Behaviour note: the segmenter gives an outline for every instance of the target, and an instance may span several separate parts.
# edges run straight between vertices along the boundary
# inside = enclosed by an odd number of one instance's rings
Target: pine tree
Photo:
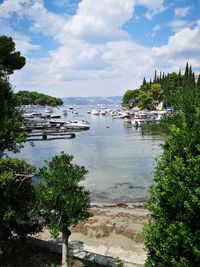
[[[146,80],[144,76],[143,80],[143,84],[141,85],[146,85]]]

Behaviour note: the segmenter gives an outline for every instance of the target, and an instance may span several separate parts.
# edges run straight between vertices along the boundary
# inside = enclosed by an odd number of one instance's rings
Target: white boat
[[[122,112],[117,112],[113,114],[112,117],[114,119],[123,119],[127,117],[128,115],[126,113]]]
[[[46,107],[44,111],[46,112],[44,113],[53,113],[53,108],[51,107]]]
[[[153,112],[152,115],[152,122],[156,123],[160,123],[163,117],[167,115],[167,111],[160,111],[158,112]]]
[[[79,130],[87,130],[91,127],[90,126],[89,122],[87,122],[83,120],[81,121],[70,121],[64,122],[66,123],[62,126],[66,129]]]
[[[138,127],[142,125],[142,124],[146,124],[149,123],[150,119],[148,118],[147,114],[140,113],[142,114],[136,114],[134,118],[133,118],[131,122],[134,127]]]
[[[56,119],[61,118],[61,115],[57,114],[54,114],[49,117],[52,119]]]
[[[70,105],[68,109],[69,109],[70,113],[71,112],[74,110],[74,106]]]
[[[106,115],[106,111],[104,110],[100,110],[100,115]]]
[[[99,115],[100,113],[99,114],[99,110],[95,109],[92,109],[90,114],[93,115]]]

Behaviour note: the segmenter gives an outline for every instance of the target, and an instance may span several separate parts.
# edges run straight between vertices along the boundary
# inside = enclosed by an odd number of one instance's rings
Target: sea
[[[123,204],[144,201],[148,194],[149,187],[154,183],[153,178],[153,171],[156,164],[156,160],[162,152],[162,147],[163,139],[161,135],[142,131],[141,128],[135,128],[130,125],[124,125],[123,119],[112,119],[112,115],[98,116],[86,113],[93,108],[100,109],[98,106],[86,105],[75,106],[76,114],[69,112],[67,116],[63,116],[63,111],[67,107],[55,108],[53,114],[58,114],[62,115],[61,119],[70,120],[85,120],[90,122],[90,129],[86,131],[76,132],[76,137],[73,139],[61,139],[45,141],[35,141],[33,146],[30,142],[26,142],[23,149],[17,154],[11,154],[11,155],[27,161],[39,169],[41,167],[55,155],[58,155],[62,151],[74,156],[73,163],[85,166],[88,172],[83,183],[86,189],[90,191],[91,195],[91,203],[96,205],[115,204]],[[118,106],[106,106],[115,110]],[[44,112],[44,109],[36,111],[39,112]]]

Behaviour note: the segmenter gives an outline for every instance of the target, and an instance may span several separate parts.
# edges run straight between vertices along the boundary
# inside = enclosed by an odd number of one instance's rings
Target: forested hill
[[[127,90],[124,95],[122,101],[124,106],[132,106],[130,107],[137,106],[143,109],[153,109],[156,103],[158,103],[162,101],[165,108],[168,107],[173,106],[174,104],[175,97],[178,92],[181,92],[186,89],[191,89],[195,88],[200,91],[200,74],[196,74],[192,71],[192,67],[187,64],[182,75],[181,70],[177,73],[173,72],[169,74],[165,75],[164,73],[159,73],[159,76],[155,70],[154,78],[147,82],[145,77],[142,84],[139,89],[131,90]]]
[[[16,93],[15,94],[15,95],[18,105],[31,105],[29,104],[36,105],[49,105],[54,106],[63,105],[63,103],[62,99],[54,97],[44,94],[36,92],[26,91],[20,91]]]

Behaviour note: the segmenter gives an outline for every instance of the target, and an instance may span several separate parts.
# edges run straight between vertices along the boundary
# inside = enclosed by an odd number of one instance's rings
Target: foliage
[[[72,162],[73,156],[65,154],[64,152],[60,152],[62,154],[54,156],[50,162],[46,162],[46,166],[45,166],[39,170],[38,179],[37,189],[39,206],[43,211],[43,215],[50,230],[53,235],[57,236],[60,231],[67,227],[76,225],[79,221],[87,219],[90,215],[88,209],[90,205],[90,201],[89,192],[84,190],[84,187],[78,184],[80,182],[84,180],[84,177],[87,172],[83,166],[73,165]]]
[[[151,213],[151,218],[150,223],[145,229],[145,243],[148,253],[148,257],[145,266],[177,266],[184,267],[188,266],[195,267],[199,266],[200,260],[200,223],[199,219],[200,199],[200,142],[199,138],[200,126],[200,93],[192,82],[174,94],[174,106],[176,111],[172,117],[167,117],[164,121],[165,128],[168,128],[168,135],[166,139],[162,156],[158,159],[156,168],[154,173],[155,181],[155,185],[151,187],[147,206]],[[186,83],[186,74],[184,82]]]
[[[135,102],[139,92],[139,90],[137,89],[133,90],[127,90],[124,95],[123,98],[122,102],[123,106],[124,106],[128,107],[133,105],[131,104],[136,104],[136,102]]]
[[[174,94],[179,93],[187,88],[200,88],[200,80],[199,76],[196,82],[195,79],[195,75],[191,67],[187,62],[184,74],[181,74],[180,70],[178,74],[174,72],[166,75],[163,73],[161,73],[158,76],[155,70],[155,75],[153,81],[147,82],[145,77],[142,84],[139,89],[126,91],[123,97],[123,105],[127,107],[127,103],[130,103],[133,97],[135,90],[136,92],[136,96],[134,96],[137,104],[140,108],[145,109],[150,109],[154,108],[155,104],[162,101],[164,103],[164,107],[169,107],[175,104]]]
[[[27,234],[34,233],[40,229],[40,225],[37,216],[36,218],[35,202],[36,198],[34,186],[32,184],[32,177],[34,173],[35,169],[29,164],[22,160],[11,158],[4,159],[0,159],[0,222],[0,246],[3,247],[5,246],[10,238],[24,238]]]
[[[0,115],[1,113],[0,120],[0,158],[6,149],[14,152],[18,152],[21,147],[21,144],[25,138],[25,132],[22,132],[21,127],[24,125],[22,116],[21,115],[20,111],[16,109],[16,103],[11,85],[10,84],[7,79],[0,79]]]
[[[151,92],[146,92],[142,90],[141,90],[137,98],[138,104],[138,106],[142,109],[152,109],[154,105],[154,101],[153,96]]]
[[[27,91],[20,91],[15,94],[16,100],[19,106],[20,105],[27,105],[31,104],[36,105],[49,105],[53,106],[62,105],[63,103],[63,102],[60,98],[56,98],[51,96],[40,93]]]
[[[11,37],[4,36],[0,36],[0,69],[5,71],[7,74],[11,74],[15,71],[13,70],[18,70],[22,68],[25,65],[26,61],[24,57],[22,56],[21,55],[19,51],[15,51],[15,44],[12,39]]]
[[[22,142],[25,138],[25,134],[20,130],[23,125],[23,119],[20,113],[16,108],[16,103],[14,95],[11,84],[9,82],[7,74],[10,74],[14,72],[14,70],[19,69],[23,67],[25,63],[25,59],[20,54],[20,52],[15,52],[15,44],[12,39],[5,36],[1,36],[0,39],[0,115],[1,113],[0,120],[0,158],[6,149],[15,152],[19,151]]]

